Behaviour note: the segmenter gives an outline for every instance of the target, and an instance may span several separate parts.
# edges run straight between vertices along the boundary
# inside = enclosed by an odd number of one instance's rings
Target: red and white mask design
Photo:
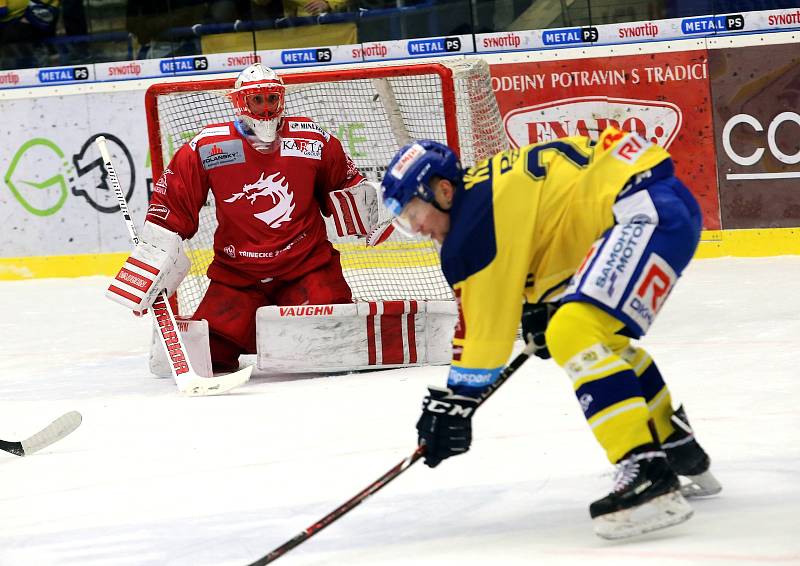
[[[248,129],[260,140],[268,144],[275,140],[284,108],[285,88],[282,80],[273,70],[259,63],[255,63],[242,71],[237,79],[233,90],[228,95],[233,104],[237,118]]]

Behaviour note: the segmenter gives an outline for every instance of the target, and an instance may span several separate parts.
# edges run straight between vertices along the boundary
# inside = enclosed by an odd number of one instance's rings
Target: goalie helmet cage
[[[507,148],[501,117],[491,86],[488,64],[479,58],[445,64],[423,64],[354,68],[331,71],[281,74],[287,89],[284,116],[301,116],[310,118],[323,128],[337,136],[352,159],[369,180],[379,182],[387,165],[399,147],[415,139],[433,139],[452,146],[466,167]],[[387,241],[375,247],[367,247],[364,238],[348,238],[333,240],[341,255],[342,268],[356,301],[396,300],[452,300],[452,291],[442,275],[438,252],[433,242],[426,238],[407,238],[395,231]],[[162,83],[151,86],[145,95],[153,179],[159,179],[165,164],[180,146],[189,141],[206,125],[234,120],[233,108],[225,95],[233,88],[235,78]],[[216,228],[215,204],[211,193],[201,212],[198,232],[185,246],[192,263],[191,271],[178,290],[178,312],[186,317],[193,313],[209,284],[204,274],[213,256],[213,235]],[[388,222],[392,215],[380,204],[378,223]]]

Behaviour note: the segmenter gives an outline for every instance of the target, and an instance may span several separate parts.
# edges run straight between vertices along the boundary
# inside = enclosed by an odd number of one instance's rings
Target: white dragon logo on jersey
[[[263,196],[270,196],[274,206],[266,211],[252,215],[272,228],[279,228],[283,223],[292,221],[291,214],[296,206],[293,202],[293,195],[283,177],[279,178],[280,173],[276,173],[265,178],[263,171],[260,178],[252,184],[244,184],[242,192],[234,194],[223,202],[231,203],[243,198],[247,198],[252,206],[257,198]]]

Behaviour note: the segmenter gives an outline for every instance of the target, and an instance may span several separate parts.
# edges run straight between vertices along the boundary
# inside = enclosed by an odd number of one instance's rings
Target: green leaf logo
[[[54,214],[63,206],[68,194],[67,184],[63,176],[60,172],[42,180],[37,173],[51,171],[56,163],[61,162],[62,171],[70,165],[64,158],[64,154],[59,147],[49,140],[42,138],[34,138],[22,145],[15,155],[4,178],[7,185],[18,202],[31,213],[38,216],[48,216]],[[15,174],[20,167],[20,174],[35,177],[26,179],[18,178]]]

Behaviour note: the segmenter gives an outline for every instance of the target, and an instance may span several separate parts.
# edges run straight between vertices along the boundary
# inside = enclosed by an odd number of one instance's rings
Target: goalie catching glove
[[[374,184],[368,181],[363,181],[359,184],[345,189],[330,192],[327,196],[326,208],[332,216],[336,235],[329,233],[329,237],[366,236],[378,222],[378,209],[377,190]]]
[[[168,295],[173,294],[190,269],[190,262],[183,250],[182,241],[179,235],[152,223],[145,221],[139,242],[106,291],[106,297],[132,310],[137,315],[143,315],[162,291],[166,290]]]
[[[437,466],[443,460],[449,457],[465,453],[469,450],[472,438],[471,421],[472,416],[478,404],[478,399],[455,394],[449,389],[430,386],[428,395],[423,399],[423,411],[417,423],[418,439],[420,445],[425,447],[424,458],[425,464],[432,468]]]

